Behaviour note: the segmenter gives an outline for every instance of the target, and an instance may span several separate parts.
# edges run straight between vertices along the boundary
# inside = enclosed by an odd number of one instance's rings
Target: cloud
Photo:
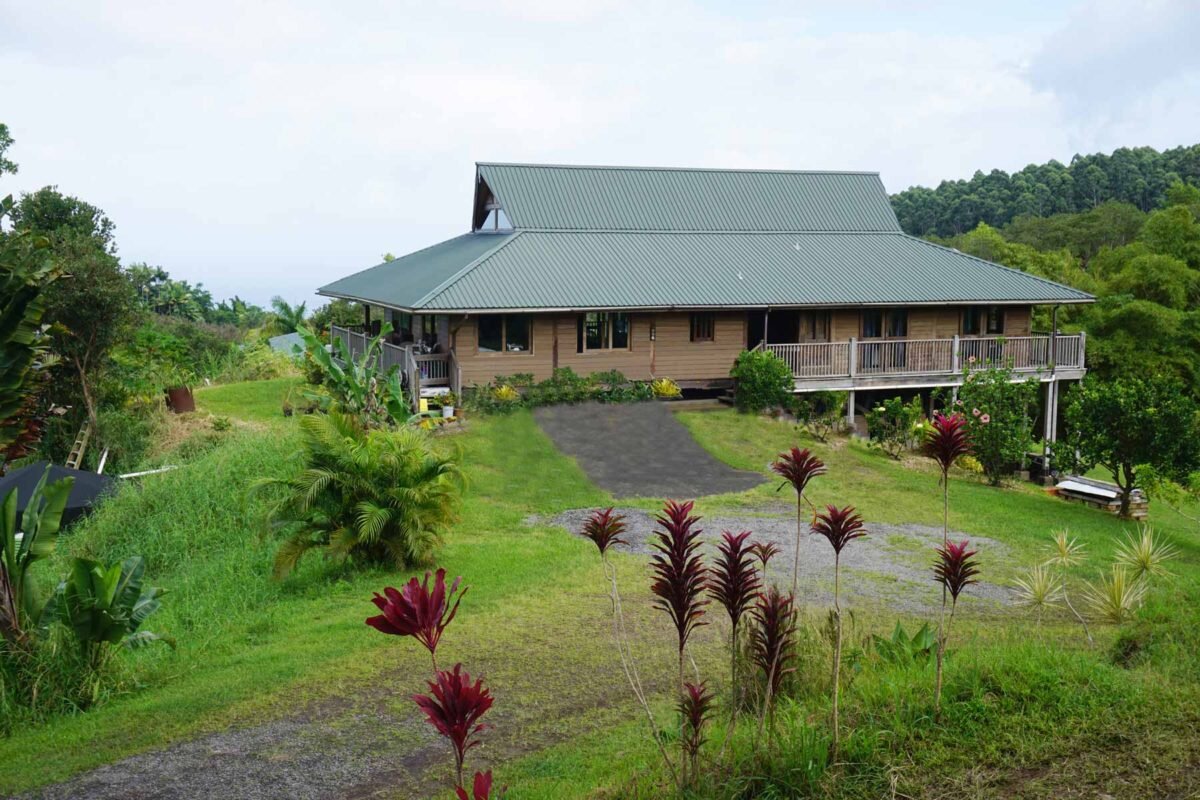
[[[1180,113],[1171,93],[1196,88],[1185,75],[1161,84],[1136,117],[1114,112],[1106,131],[1120,142],[1092,136],[1069,92],[1078,79],[1046,59],[1040,20],[998,27],[954,12],[959,6],[923,7],[919,24],[876,2],[794,9],[790,4],[750,8],[673,0],[651,3],[615,0],[581,3],[454,0],[445,4],[372,0],[352,7],[316,0],[166,4],[144,0],[89,4],[0,2],[0,93],[22,171],[0,187],[5,192],[53,183],[104,208],[114,220],[124,261],[150,260],[223,296],[235,293],[262,302],[275,293],[300,301],[323,283],[376,262],[383,251],[407,252],[461,232],[468,226],[474,160],[880,170],[892,191],[996,166],[1011,169],[1052,157],[1069,158],[1075,147],[1144,143],[1194,132],[1197,112]]]

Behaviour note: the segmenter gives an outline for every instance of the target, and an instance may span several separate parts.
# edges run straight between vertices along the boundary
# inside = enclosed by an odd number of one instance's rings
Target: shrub
[[[1013,369],[1006,367],[991,367],[968,371],[959,392],[959,408],[966,420],[968,434],[972,444],[972,452],[982,466],[984,473],[992,484],[997,485],[1021,466],[1033,434],[1034,415],[1038,404],[1039,385],[1036,379],[1013,382]]]
[[[392,431],[366,429],[356,418],[333,410],[327,415],[310,415],[299,422],[304,441],[304,469],[291,478],[259,480],[258,488],[279,487],[286,491],[271,513],[275,525],[290,533],[277,552],[275,563],[277,577],[286,576],[309,549],[323,549],[327,556],[340,560],[351,559],[404,567],[429,562],[451,519],[461,485],[461,473],[456,460],[437,451],[427,433],[410,427]]]
[[[730,373],[735,382],[735,403],[740,411],[758,412],[785,405],[794,389],[794,377],[786,362],[772,352],[764,350],[741,351]]]
[[[867,411],[866,417],[868,428],[869,443],[882,451],[892,458],[899,459],[901,453],[914,447],[920,439],[920,433],[917,426],[922,416],[921,400],[919,396],[906,403],[899,396],[883,401]]]
[[[848,393],[836,391],[819,391],[793,395],[791,408],[797,420],[809,435],[822,442],[827,442],[830,437],[840,432],[845,426],[845,410],[848,400]]]
[[[682,397],[682,392],[678,384],[669,378],[659,378],[651,381],[651,387],[654,397],[662,399],[672,399]]]

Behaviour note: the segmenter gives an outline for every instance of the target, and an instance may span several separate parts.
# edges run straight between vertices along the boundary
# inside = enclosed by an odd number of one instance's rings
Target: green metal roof
[[[512,238],[512,234],[465,234],[432,246],[353,274],[318,289],[320,294],[357,300],[379,305],[415,310],[422,299],[481,257],[497,249]]]
[[[744,306],[1085,302],[1091,299],[1088,294],[899,233],[764,233],[522,232],[507,246],[492,253],[421,303],[426,310],[633,308]]]
[[[516,229],[567,230],[772,231],[901,231],[878,173],[561,166],[482,163],[477,165],[479,178],[489,186]]]

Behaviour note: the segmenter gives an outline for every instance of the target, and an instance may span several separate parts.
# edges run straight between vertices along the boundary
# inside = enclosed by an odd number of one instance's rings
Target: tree
[[[361,324],[364,319],[363,307],[360,303],[342,298],[334,298],[324,305],[317,308],[313,311],[309,321],[310,328],[318,332],[327,332],[331,325],[344,327]]]
[[[281,296],[276,296],[271,299],[272,316],[271,323],[272,330],[278,334],[286,334],[296,332],[304,323],[306,311],[306,301],[294,306],[289,304]]]
[[[16,174],[18,171],[18,165],[6,157],[6,152],[12,145],[14,141],[9,132],[8,126],[0,122],[0,175],[7,174]]]
[[[1189,268],[1183,261],[1168,255],[1145,254],[1135,257],[1118,273],[1108,281],[1107,289],[1110,294],[1128,294],[1139,300],[1147,300],[1172,309],[1183,310],[1200,300],[1200,273]]]
[[[1151,215],[1139,234],[1139,238],[1152,252],[1168,255],[1185,262],[1194,269],[1200,269],[1200,226],[1189,207],[1180,205],[1160,210]]]
[[[1183,481],[1200,466],[1200,410],[1176,377],[1131,375],[1107,381],[1090,377],[1068,391],[1065,409],[1065,420],[1068,433],[1063,453],[1078,452],[1079,467],[1086,469],[1099,465],[1109,472],[1120,489],[1120,514],[1128,517],[1132,490],[1140,486],[1139,475],[1142,465],[1150,465],[1156,475]]]

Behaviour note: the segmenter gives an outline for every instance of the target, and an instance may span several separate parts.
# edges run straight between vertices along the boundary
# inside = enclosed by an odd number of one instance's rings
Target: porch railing
[[[419,404],[421,386],[452,386],[460,382],[458,364],[451,365],[452,355],[447,353],[418,353],[411,344],[397,346],[383,341],[374,365],[386,373],[395,366],[403,375],[415,409]],[[336,326],[331,326],[331,340],[340,340],[351,360],[360,359],[368,348],[372,338],[360,332]]]
[[[846,342],[770,344],[762,346],[784,360],[797,378],[853,377],[861,376],[958,374],[965,366],[992,364],[1010,366],[1018,372],[1047,371],[1054,366],[1081,370],[1084,366],[1085,334],[1059,334],[1016,337],[955,337],[948,339],[916,339],[850,340]]]

